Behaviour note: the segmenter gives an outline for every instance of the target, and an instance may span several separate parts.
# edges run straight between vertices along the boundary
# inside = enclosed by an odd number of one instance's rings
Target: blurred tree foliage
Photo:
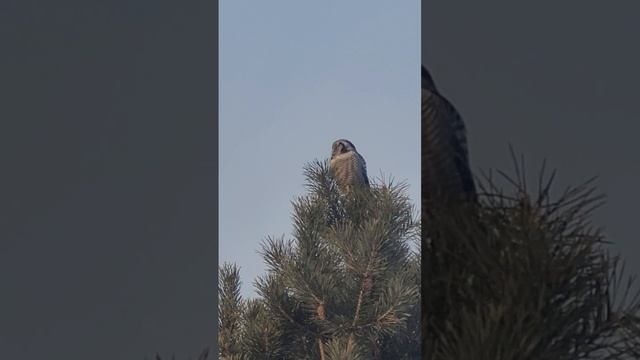
[[[534,195],[530,194],[524,171],[524,160],[518,161],[514,155],[515,177],[501,172],[496,180],[490,173],[479,181],[480,202],[466,206],[453,206],[423,220],[424,226],[422,287],[423,307],[424,358],[436,360],[491,360],[640,359],[639,303],[637,293],[633,293],[632,279],[623,276],[623,266],[618,257],[608,254],[604,235],[590,224],[590,215],[602,202],[603,198],[595,193],[592,180],[580,186],[566,189],[557,196],[552,195],[552,185],[555,173],[546,176],[543,164]]]

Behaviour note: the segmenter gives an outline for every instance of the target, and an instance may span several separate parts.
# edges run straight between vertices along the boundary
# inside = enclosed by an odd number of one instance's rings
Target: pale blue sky
[[[291,235],[291,202],[295,195],[304,194],[302,168],[307,161],[328,158],[333,140],[344,138],[351,140],[366,159],[370,178],[383,173],[408,182],[410,195],[417,207],[420,191],[420,124],[419,120],[420,4],[419,0],[382,1],[376,0],[322,1],[280,0],[272,1],[244,0],[220,0],[219,135],[220,178],[219,193],[219,235],[220,262],[236,262],[241,268],[244,295],[254,295],[253,280],[266,269],[257,251],[265,236]]]

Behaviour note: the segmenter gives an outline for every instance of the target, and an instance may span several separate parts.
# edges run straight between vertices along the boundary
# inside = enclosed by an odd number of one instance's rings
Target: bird
[[[344,139],[340,139],[333,142],[329,168],[335,180],[339,190],[344,194],[349,193],[356,187],[365,188],[369,188],[369,181],[367,176],[366,163],[363,157],[357,151],[355,146],[351,141]]]
[[[422,92],[421,135],[422,159],[421,163],[422,183],[423,213],[437,210],[445,206],[453,206],[465,202],[475,202],[477,198],[475,185],[469,163],[469,159],[465,125],[461,116],[454,106],[438,90],[427,68],[422,65],[421,88]]]
[[[448,235],[456,231],[464,231],[468,220],[476,219],[478,201],[475,184],[470,168],[465,125],[460,114],[453,105],[437,88],[428,70],[423,64],[421,71],[421,144],[422,206],[421,210],[422,224],[422,279],[436,278],[441,274],[456,273],[448,267],[455,263],[452,259],[464,257],[466,253],[462,252],[455,241],[448,241]],[[433,296],[422,296],[422,334],[431,333],[436,329],[445,327],[444,319],[449,318],[450,306],[452,294],[457,294],[454,286],[452,291],[449,282],[422,280],[421,292]],[[425,340],[422,344],[422,352],[426,359],[433,357],[435,347]],[[459,218],[465,221],[458,223]]]

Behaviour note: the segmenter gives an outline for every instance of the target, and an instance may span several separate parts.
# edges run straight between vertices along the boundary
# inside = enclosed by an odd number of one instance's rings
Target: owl
[[[369,187],[369,183],[367,175],[365,160],[357,151],[354,145],[349,140],[343,139],[339,139],[334,142],[332,146],[332,151],[329,168],[338,186],[339,190],[343,193],[349,193],[354,187],[359,186]]]
[[[423,65],[422,70],[422,132],[421,136],[422,158],[422,185],[423,209],[427,211],[460,201],[476,201],[476,190],[469,164],[465,125],[460,115],[453,105],[438,91],[427,69]]]
[[[450,220],[458,218],[449,216],[449,211],[462,215],[469,219],[475,216],[475,206],[477,202],[475,186],[469,164],[465,127],[462,118],[456,109],[437,89],[428,71],[422,66],[422,91],[421,142],[422,202],[421,213],[422,223],[427,225],[427,231],[422,231],[422,278],[427,279],[433,274],[439,274],[452,263],[449,259],[465,256],[465,252],[460,255],[456,242],[448,242],[446,238],[438,237],[438,227],[433,238],[429,230],[434,229],[430,225],[436,223],[438,219]],[[449,288],[433,288],[434,282],[424,281],[421,287],[422,293],[444,294],[448,296],[435,297],[422,297],[422,309],[447,309],[450,303],[449,298],[451,293]],[[427,311],[422,311],[422,333],[432,332],[434,328],[447,326],[438,320],[446,317],[446,313],[432,318]],[[423,342],[422,353],[428,358],[434,356],[428,342]],[[466,210],[471,210],[470,217],[466,217]]]

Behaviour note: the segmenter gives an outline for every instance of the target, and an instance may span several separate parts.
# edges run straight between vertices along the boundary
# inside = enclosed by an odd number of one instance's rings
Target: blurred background
[[[422,4],[422,62],[428,65],[439,88],[456,106],[466,121],[472,166],[473,170],[495,168],[513,173],[508,145],[512,143],[517,153],[524,155],[529,175],[535,179],[545,157],[549,169],[557,169],[556,188],[559,192],[569,185],[578,185],[594,176],[598,176],[597,189],[607,195],[607,204],[594,214],[594,226],[601,227],[614,244],[611,249],[622,254],[626,260],[628,273],[640,274],[640,247],[634,226],[640,201],[640,161],[640,143],[637,138],[640,131],[640,108],[637,104],[640,79],[640,47],[633,45],[640,28],[637,18],[640,2],[627,0],[605,3],[593,0],[560,2],[549,0],[521,3],[498,0],[479,2],[468,0],[457,1],[431,0]]]

